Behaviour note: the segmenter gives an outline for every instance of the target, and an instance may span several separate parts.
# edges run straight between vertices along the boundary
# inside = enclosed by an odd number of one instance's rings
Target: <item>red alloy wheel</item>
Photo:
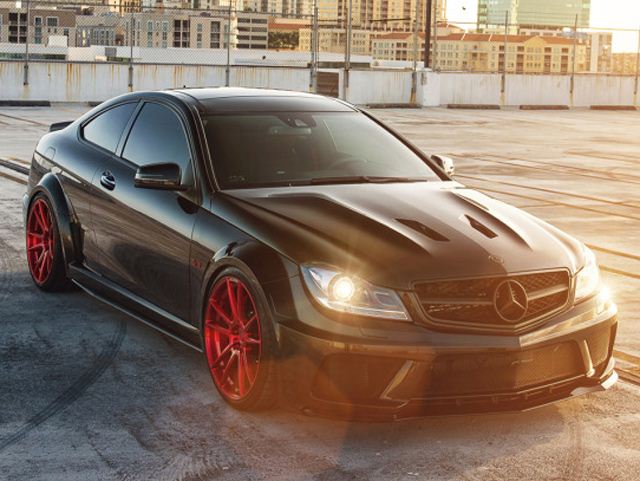
[[[28,216],[26,233],[27,253],[28,264],[32,276],[34,280],[38,285],[42,285],[48,280],[51,275],[54,258],[55,246],[55,239],[52,219],[52,215],[48,206],[44,199],[38,197],[32,205]]]
[[[260,365],[262,344],[259,315],[253,298],[247,287],[239,278],[225,276],[218,280],[211,291],[205,315],[205,329],[204,333],[206,354],[210,370],[214,381],[220,391],[231,400],[240,401],[248,395],[255,383]]]

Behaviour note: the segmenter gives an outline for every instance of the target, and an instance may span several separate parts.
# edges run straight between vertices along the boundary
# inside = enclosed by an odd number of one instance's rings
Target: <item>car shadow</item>
[[[0,471],[15,475],[25,452],[35,449],[48,453],[33,460],[31,467],[39,473],[62,474],[77,457],[96,461],[83,475],[121,476],[127,479],[190,480],[218,478],[240,479],[343,480],[388,479],[461,479],[471,472],[498,469],[499,462],[559,439],[574,422],[582,401],[572,400],[525,413],[436,417],[377,423],[351,422],[310,416],[281,407],[262,413],[239,412],[228,406],[216,392],[201,354],[161,334],[78,291],[46,294],[33,287],[27,272],[21,271],[7,273],[1,322],[0,351],[3,360],[0,375],[7,388],[0,393]],[[550,466],[561,480],[576,440],[568,439],[568,453],[558,453],[557,466]]]

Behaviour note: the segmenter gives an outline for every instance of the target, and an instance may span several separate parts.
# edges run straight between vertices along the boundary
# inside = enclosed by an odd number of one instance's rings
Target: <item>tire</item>
[[[203,338],[205,358],[214,383],[222,398],[232,406],[240,410],[251,411],[259,411],[273,407],[277,402],[278,395],[277,364],[276,358],[277,346],[271,313],[268,307],[266,297],[257,279],[252,275],[248,275],[238,268],[230,267],[218,274],[211,286],[205,299],[203,326]]]
[[[25,231],[27,264],[33,281],[37,287],[44,291],[57,291],[66,289],[69,285],[65,267],[60,235],[52,204],[45,194],[39,193],[32,200],[28,211]]]

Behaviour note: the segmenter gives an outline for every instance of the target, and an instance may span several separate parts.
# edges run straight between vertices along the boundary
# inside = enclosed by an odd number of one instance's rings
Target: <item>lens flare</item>
[[[355,293],[355,284],[349,277],[343,276],[336,279],[333,283],[332,290],[331,290],[333,297],[337,300],[341,302],[347,302],[351,300]]]

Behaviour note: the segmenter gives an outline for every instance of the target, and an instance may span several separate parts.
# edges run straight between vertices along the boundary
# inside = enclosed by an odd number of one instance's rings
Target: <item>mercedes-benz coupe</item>
[[[239,409],[265,409],[280,400],[307,412],[369,417],[397,417],[458,412],[520,410],[611,386],[616,380],[612,350],[617,324],[617,309],[602,286],[595,256],[581,242],[527,213],[462,185],[451,177],[454,168],[449,158],[426,154],[370,114],[342,101],[309,94],[255,89],[204,88],[126,94],[103,103],[73,122],[54,124],[35,148],[24,202],[28,268],[37,287],[50,292],[73,284],[203,353],[219,395]]]

